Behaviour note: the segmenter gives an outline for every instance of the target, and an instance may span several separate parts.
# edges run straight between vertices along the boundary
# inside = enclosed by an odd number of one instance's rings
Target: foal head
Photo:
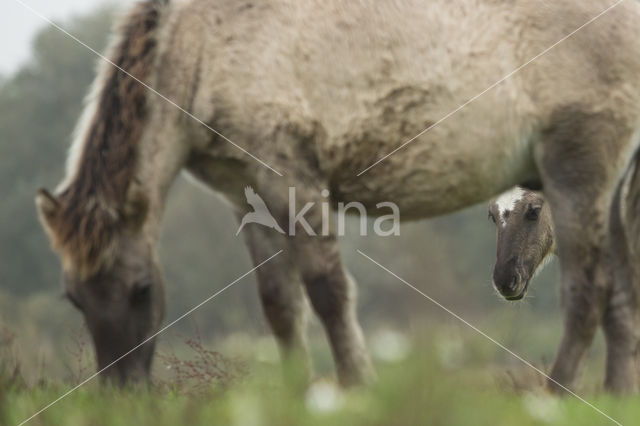
[[[62,259],[65,294],[72,304],[82,312],[94,343],[98,367],[101,370],[138,345],[159,328],[164,312],[164,296],[158,264],[150,239],[142,229],[146,210],[143,204],[130,203],[127,209],[108,210],[93,198],[81,201],[69,200],[66,193],[55,196],[41,190],[36,200],[41,221],[51,240],[53,247]],[[149,341],[105,370],[103,377],[112,379],[121,384],[128,380],[148,379],[153,352],[153,341]]]
[[[508,300],[519,300],[525,296],[530,281],[555,249],[551,212],[543,197],[542,193],[517,187],[500,196],[489,205],[489,217],[497,227],[497,258],[493,273],[493,284],[500,294]]]

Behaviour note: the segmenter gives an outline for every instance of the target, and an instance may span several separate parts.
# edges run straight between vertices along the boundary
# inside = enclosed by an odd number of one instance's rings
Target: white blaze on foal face
[[[499,197],[497,198],[495,202],[498,208],[498,216],[496,223],[503,227],[506,226],[507,218],[510,212],[514,210],[516,203],[522,199],[526,192],[520,187],[516,187],[504,193]]]

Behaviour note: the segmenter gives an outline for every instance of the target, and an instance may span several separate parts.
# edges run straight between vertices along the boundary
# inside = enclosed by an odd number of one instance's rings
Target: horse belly
[[[407,1],[407,9],[389,7],[389,13],[404,19],[385,20],[372,9],[370,22],[379,21],[381,31],[349,25],[348,15],[342,14],[342,25],[335,24],[331,31],[308,24],[310,30],[303,36],[309,59],[296,62],[296,78],[311,115],[323,125],[328,135],[326,145],[321,148],[324,169],[330,171],[330,183],[334,198],[347,201],[356,200],[372,206],[383,201],[396,202],[405,217],[426,217],[450,212],[484,200],[509,187],[535,175],[529,142],[535,109],[522,87],[527,85],[517,76],[492,89],[459,110],[460,106],[480,93],[520,64],[512,38],[514,22],[507,18],[508,10],[490,3],[459,3],[437,2],[418,5]],[[359,176],[366,169],[407,141],[431,127],[428,131]],[[490,15],[492,24],[490,30],[481,25]],[[459,27],[475,29],[460,33]],[[336,43],[320,42],[327,39]]]
[[[498,94],[494,94],[438,123],[439,119],[455,108],[443,112],[427,102],[423,104],[411,102],[412,108],[392,108],[386,105],[341,137],[341,141],[333,144],[327,157],[332,172],[331,189],[335,198],[345,201],[359,201],[372,208],[379,202],[389,201],[397,203],[404,219],[438,216],[463,208],[485,200],[512,186],[537,177],[531,150],[532,126],[528,125],[526,117],[517,114],[515,106],[505,104]],[[406,104],[395,95],[392,100],[396,106]],[[394,152],[399,147],[427,129],[427,131]],[[404,94],[414,101],[415,95]]]
[[[385,201],[396,202],[405,218],[433,216],[449,212],[483,200],[521,181],[531,170],[525,110],[529,109],[517,78],[511,79],[458,112],[360,176],[358,174],[403,143],[438,121],[518,65],[509,35],[514,32],[505,7],[495,8],[493,2],[463,2],[452,7],[448,2],[401,2],[365,7],[357,3],[329,1],[322,7],[300,7],[303,16],[290,16],[290,9],[267,15],[262,19],[264,30],[236,34],[239,46],[230,45],[206,57],[216,58],[207,69],[219,71],[203,74],[204,86],[216,89],[217,108],[233,118],[231,128],[215,121],[215,127],[233,139],[241,141],[250,152],[257,152],[253,145],[263,141],[251,136],[273,126],[274,109],[284,110],[283,117],[291,116],[321,124],[328,137],[318,149],[323,170],[327,171],[329,189],[336,200],[359,201],[369,206]],[[211,91],[206,91],[205,106],[198,116],[210,116]],[[491,16],[491,30],[476,25],[486,21]],[[478,61],[490,52],[495,61]],[[233,32],[245,28],[234,22]],[[477,30],[460,32],[460,27]]]

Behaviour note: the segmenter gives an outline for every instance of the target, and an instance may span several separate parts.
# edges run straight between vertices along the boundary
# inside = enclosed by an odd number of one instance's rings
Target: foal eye
[[[151,292],[152,287],[151,282],[145,282],[136,283],[133,287],[131,295],[131,300],[132,304],[136,305],[148,302],[150,298]]]
[[[541,207],[534,207],[530,205],[527,210],[526,215],[525,215],[527,220],[534,221],[538,219],[541,209]]]

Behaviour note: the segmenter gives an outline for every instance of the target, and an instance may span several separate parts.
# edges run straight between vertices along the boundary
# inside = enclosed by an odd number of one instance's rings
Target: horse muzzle
[[[493,276],[493,283],[498,292],[507,300],[513,301],[522,299],[526,294],[530,280],[516,268],[510,268],[506,270],[495,268]]]

